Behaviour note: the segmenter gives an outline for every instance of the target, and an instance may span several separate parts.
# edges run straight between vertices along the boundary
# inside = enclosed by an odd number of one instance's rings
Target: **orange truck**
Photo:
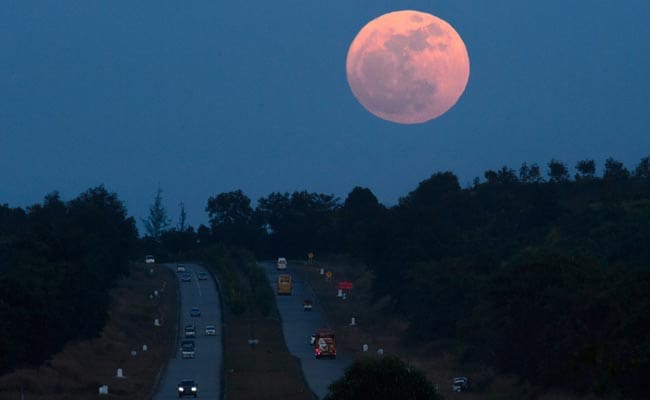
[[[331,329],[327,329],[323,328],[316,331],[313,337],[314,355],[317,359],[325,357],[336,358],[336,347],[335,332]]]
[[[291,275],[287,274],[279,274],[277,280],[277,294],[280,295],[291,295],[292,291],[292,279]]]

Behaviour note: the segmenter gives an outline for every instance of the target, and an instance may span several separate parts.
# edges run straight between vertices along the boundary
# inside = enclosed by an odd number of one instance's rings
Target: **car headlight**
[[[196,387],[192,387],[191,390],[193,391],[197,391],[197,388]]]

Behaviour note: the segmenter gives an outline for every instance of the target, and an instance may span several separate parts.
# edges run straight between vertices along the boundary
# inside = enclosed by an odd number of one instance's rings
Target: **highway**
[[[291,268],[290,262],[285,273],[291,274],[293,279],[293,288],[291,296],[276,296],[276,301],[282,322],[284,336],[289,352],[300,360],[304,375],[309,387],[319,399],[326,395],[329,384],[343,376],[344,370],[351,363],[351,359],[344,354],[337,354],[337,359],[315,359],[313,349],[309,344],[309,338],[316,329],[328,326],[321,309],[310,288],[306,288],[298,273]],[[264,262],[260,264],[266,273],[270,284],[276,294],[277,271],[275,262]],[[314,302],[312,312],[303,312],[303,303],[304,299],[310,299]]]
[[[191,277],[191,282],[184,282],[180,280],[182,273],[178,273],[180,294],[180,315],[177,350],[174,357],[170,359],[163,376],[155,399],[159,400],[168,399],[178,399],[177,385],[181,380],[188,379],[195,380],[198,385],[198,398],[205,399],[219,400],[221,395],[222,339],[221,312],[221,306],[216,285],[209,272],[206,280],[198,280],[197,272],[208,272],[204,267],[194,264],[184,264]],[[187,323],[196,325],[195,354],[195,359],[182,359],[180,353],[180,341],[184,339],[184,328]],[[216,326],[216,336],[205,336],[205,326],[211,324]],[[200,307],[201,317],[190,317],[190,311],[193,307]],[[177,264],[166,264],[176,272]]]

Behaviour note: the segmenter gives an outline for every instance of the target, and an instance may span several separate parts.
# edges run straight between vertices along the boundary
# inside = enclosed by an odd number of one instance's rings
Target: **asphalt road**
[[[207,273],[206,269],[198,265],[192,264],[184,264],[191,277],[191,282],[180,282],[181,273],[177,274],[179,278],[180,298],[180,319],[177,350],[174,358],[170,359],[155,399],[159,400],[168,399],[177,399],[177,385],[181,380],[188,379],[196,380],[198,387],[198,398],[219,400],[221,393],[222,341],[221,330],[221,306],[216,285],[208,272],[208,280],[198,280],[197,273],[202,271]],[[180,341],[184,339],[184,328],[187,323],[196,325],[195,354],[195,359],[182,359],[180,352]],[[205,336],[205,325],[215,325],[217,329],[217,336]],[[190,311],[192,307],[200,307],[201,317],[190,317]],[[167,266],[176,270],[177,264]]]
[[[278,273],[288,273],[292,275],[293,285],[292,295],[276,296],[276,301],[282,322],[284,336],[289,352],[300,359],[305,378],[310,389],[321,399],[326,395],[329,384],[343,376],[344,369],[351,363],[351,359],[344,354],[338,353],[336,359],[315,359],[312,346],[309,345],[309,338],[317,328],[328,327],[320,306],[311,289],[306,287],[298,273],[292,270],[290,262],[286,272],[277,272],[275,262],[265,262],[260,264],[264,269],[275,294]],[[304,299],[312,299],[314,309],[310,312],[303,311],[303,303]]]

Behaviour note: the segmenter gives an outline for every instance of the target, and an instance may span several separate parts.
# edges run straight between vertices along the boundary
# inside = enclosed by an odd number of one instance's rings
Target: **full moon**
[[[364,107],[373,114],[383,119],[402,124],[412,124],[426,122],[443,114],[455,105],[464,91],[469,77],[469,57],[463,40],[450,24],[431,14],[410,10],[404,10],[385,14],[371,21],[361,29],[351,44],[347,55],[346,68],[348,81],[353,94]]]

